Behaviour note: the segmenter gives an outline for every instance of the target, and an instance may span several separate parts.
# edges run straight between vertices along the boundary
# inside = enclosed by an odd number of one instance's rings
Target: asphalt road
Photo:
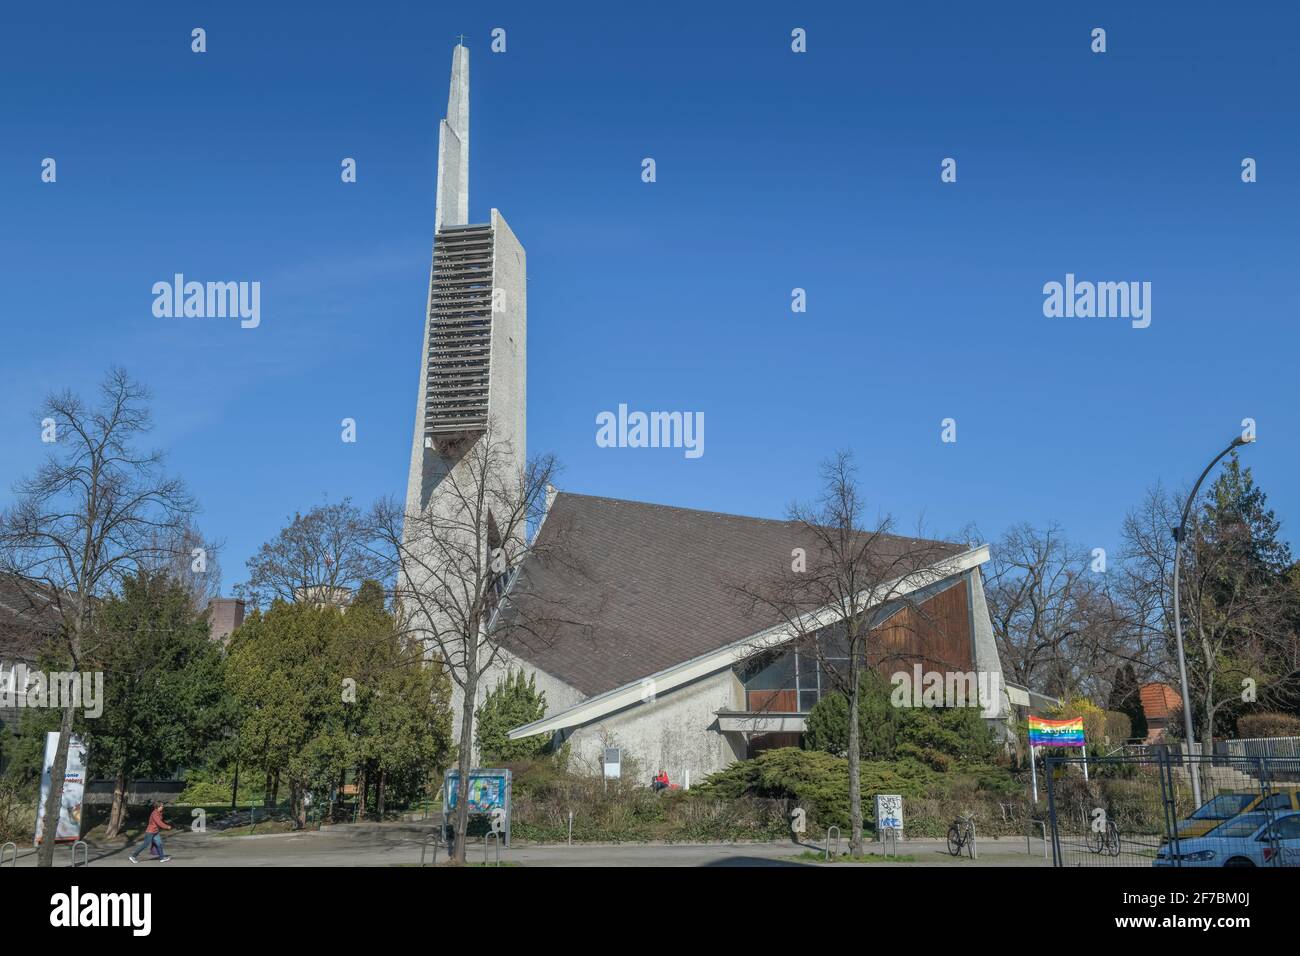
[[[419,866],[423,841],[433,829],[421,824],[363,824],[336,826],[305,833],[232,837],[181,831],[163,835],[171,861],[164,864],[143,856],[138,867],[185,867]],[[823,850],[821,845],[798,846],[783,842],[746,844],[624,844],[532,845],[520,843],[502,851],[502,861],[525,866],[617,866],[660,867],[812,865],[798,856],[807,849]],[[1028,853],[1024,839],[982,840],[978,860],[949,857],[942,840],[916,840],[903,843],[899,852],[918,858],[912,863],[861,864],[871,866],[1045,866],[1042,841],[1034,839]],[[140,843],[90,847],[90,866],[132,866],[127,857]],[[18,867],[35,866],[35,850],[21,850]],[[484,845],[471,843],[468,857],[471,862],[483,861]],[[61,845],[56,856],[56,865],[70,866],[71,850]]]

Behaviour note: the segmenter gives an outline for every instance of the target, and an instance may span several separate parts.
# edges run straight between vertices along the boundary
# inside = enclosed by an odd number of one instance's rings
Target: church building
[[[664,769],[674,782],[689,783],[770,747],[797,745],[812,707],[831,690],[826,671],[835,653],[793,647],[794,631],[738,598],[740,589],[808,543],[799,524],[558,491],[548,497],[547,513],[535,537],[540,546],[563,528],[572,566],[551,566],[525,558],[503,597],[503,608],[538,600],[581,609],[572,625],[541,644],[502,638],[498,659],[479,685],[480,700],[509,669],[534,676],[548,703],[544,718],[512,729],[512,739],[539,735],[568,746],[574,766],[599,773],[612,749],[646,777]],[[524,250],[498,209],[481,225],[468,222],[469,50],[458,44],[454,52],[447,116],[440,126],[434,252],[407,501],[407,515],[439,507],[439,488],[462,462],[462,449],[491,425],[510,441],[519,467],[525,462],[526,354],[526,274]],[[999,693],[983,705],[986,719],[1003,727],[1011,709],[995,645],[980,568],[989,558],[989,547],[881,536],[881,550],[929,554],[925,568],[891,596],[890,613],[871,635],[869,663],[886,676],[900,668],[992,676]]]

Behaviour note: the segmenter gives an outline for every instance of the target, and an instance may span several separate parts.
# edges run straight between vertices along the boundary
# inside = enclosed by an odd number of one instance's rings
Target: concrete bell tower
[[[492,421],[494,439],[508,439],[516,466],[522,468],[526,458],[526,266],[525,251],[498,210],[493,207],[486,222],[471,224],[469,205],[469,50],[459,43],[453,51],[447,112],[439,127],[434,240],[406,508],[408,514],[421,513],[437,504],[438,488]]]

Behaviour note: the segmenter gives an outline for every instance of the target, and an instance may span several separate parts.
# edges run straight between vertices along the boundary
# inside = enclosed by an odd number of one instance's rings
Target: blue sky
[[[202,528],[223,541],[226,589],[244,578],[244,560],[296,510],[349,495],[359,503],[403,491],[412,433],[433,212],[437,123],[445,108],[452,45],[463,31],[472,55],[471,220],[499,207],[529,253],[528,451],[558,454],[566,490],[770,517],[817,491],[816,462],[839,447],[856,451],[870,502],[902,525],[949,533],[974,520],[992,538],[1014,521],[1059,522],[1081,545],[1117,548],[1120,519],[1155,480],[1182,486],[1253,416],[1261,441],[1244,453],[1292,539],[1300,513],[1295,386],[1298,132],[1293,44],[1300,16],[1282,4],[1240,15],[1218,4],[964,4],[672,4],[632,5],[446,4],[164,4],[6,7],[0,45],[0,254],[5,262],[0,367],[0,496],[44,454],[31,411],[52,387],[91,391],[110,363],[121,363],[154,388],[157,442],[202,501]],[[245,331],[233,320],[155,319],[150,288],[178,271],[193,279],[261,281],[262,326]],[[1088,280],[1152,282],[1152,326],[1137,331],[1126,320],[1044,318],[1042,286],[1069,273]],[[622,403],[634,409],[704,411],[706,451],[597,448],[595,416]],[[341,158],[357,158],[358,183],[340,182]],[[192,27],[207,29],[208,53],[190,52]],[[958,182],[940,183],[942,158],[958,160]],[[793,287],[807,289],[808,313],[789,311]],[[790,52],[792,28],[807,29],[808,53]],[[57,159],[58,182],[40,183],[40,161]],[[357,419],[358,442],[340,442],[342,418]],[[1256,158],[1259,182],[1242,184],[1240,162]],[[1094,26],[1107,29],[1107,53],[1089,51]],[[957,443],[939,441],[944,417],[958,420]],[[493,27],[506,29],[506,53],[488,51]],[[641,182],[642,158],[657,160],[657,183]]]

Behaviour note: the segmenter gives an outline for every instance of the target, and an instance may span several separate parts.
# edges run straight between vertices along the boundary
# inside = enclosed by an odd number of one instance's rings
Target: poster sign
[[[875,798],[875,808],[876,830],[878,835],[883,835],[884,831],[891,828],[897,830],[901,839],[903,828],[903,807],[901,795],[884,795],[878,794]]]
[[[498,808],[504,809],[508,807],[511,776],[509,769],[473,769],[469,775],[468,797],[470,813],[486,813]],[[455,809],[460,796],[459,771],[452,770],[447,772],[445,784],[447,797],[446,802],[449,809]]]
[[[1028,716],[1028,738],[1031,747],[1085,747],[1083,717],[1061,720],[1052,720]]]
[[[469,814],[488,816],[494,832],[504,833],[505,846],[510,847],[512,772],[508,769],[476,768],[470,771],[466,791]],[[447,770],[444,777],[443,825],[446,829],[451,814],[456,808],[461,796],[460,777],[458,770]]]
[[[80,737],[71,735],[64,780],[64,785],[55,842],[77,841],[81,834],[82,812],[86,778],[87,753]],[[47,733],[39,803],[37,810],[34,844],[40,844],[42,835],[46,802],[51,789],[51,773],[60,735],[57,731]]]

